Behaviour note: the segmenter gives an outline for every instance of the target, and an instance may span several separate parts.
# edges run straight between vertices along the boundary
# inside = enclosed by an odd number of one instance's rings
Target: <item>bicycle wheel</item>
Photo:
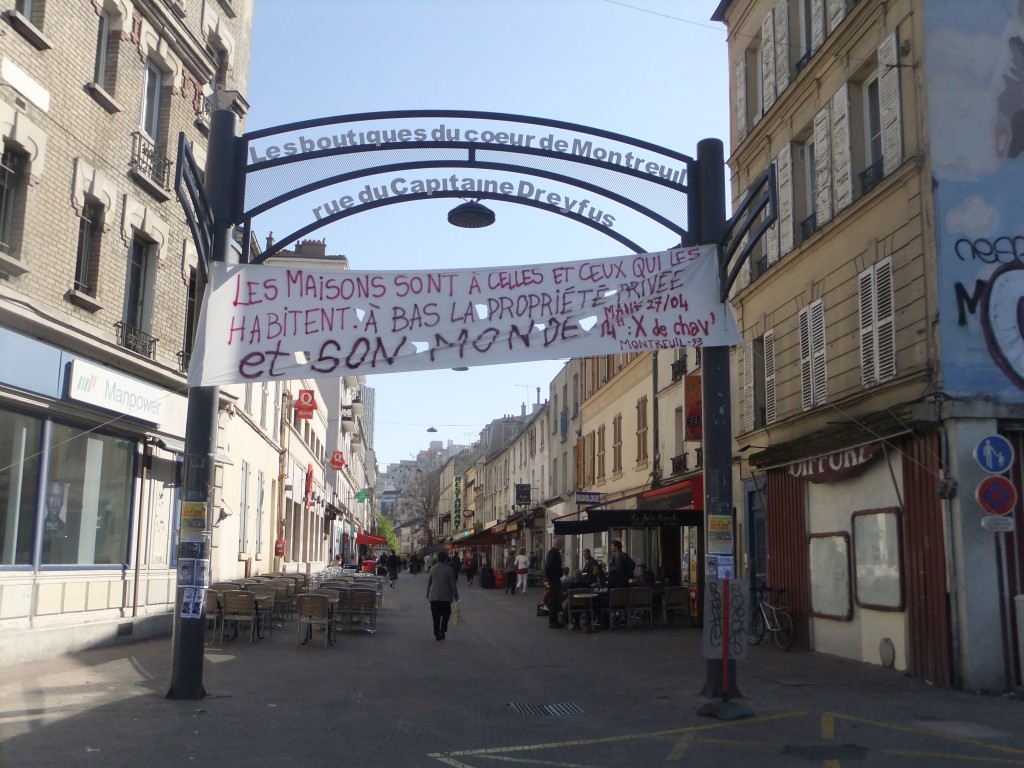
[[[767,629],[765,623],[763,613],[759,606],[753,611],[748,632],[748,642],[752,645],[756,645],[760,643],[764,637]]]
[[[778,625],[778,629],[772,633],[775,644],[780,650],[786,651],[793,645],[794,639],[794,628],[792,619],[790,615],[782,609],[776,610],[776,620]]]

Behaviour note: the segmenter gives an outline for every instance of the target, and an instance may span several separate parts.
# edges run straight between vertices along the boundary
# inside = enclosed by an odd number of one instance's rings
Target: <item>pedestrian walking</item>
[[[561,552],[563,545],[563,540],[557,537],[552,541],[552,546],[545,559],[544,574],[548,584],[548,610],[549,628],[561,628],[566,626],[559,621],[561,608],[561,599],[562,557]]]
[[[455,553],[453,553],[450,558],[450,566],[454,573],[457,582],[459,574],[461,567],[461,558]]]
[[[465,571],[468,585],[472,585],[476,570],[475,569],[473,557],[471,554],[467,553],[464,558],[463,563],[463,567]]]
[[[517,582],[516,587],[522,595],[526,593],[527,581],[529,570],[529,558],[527,557],[525,547],[521,547],[515,563],[516,567]]]
[[[401,560],[395,551],[393,549],[387,560],[387,568],[390,588],[394,589],[396,581],[398,577],[398,573],[401,566]]]
[[[449,559],[447,553],[442,551],[437,554],[436,561],[428,573],[427,598],[430,602],[433,627],[435,639],[439,641],[444,640],[451,615],[452,602],[459,599],[456,578],[453,569],[447,564]]]
[[[511,596],[515,596],[517,578],[516,567],[516,556],[514,548],[509,548],[506,557],[503,568],[505,575],[505,593]]]

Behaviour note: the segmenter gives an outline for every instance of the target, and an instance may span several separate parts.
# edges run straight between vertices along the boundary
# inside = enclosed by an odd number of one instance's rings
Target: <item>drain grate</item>
[[[518,712],[524,714],[530,714],[552,716],[560,716],[578,714],[582,714],[583,710],[577,705],[571,702],[563,703],[539,705],[516,703],[509,703],[508,705]]]

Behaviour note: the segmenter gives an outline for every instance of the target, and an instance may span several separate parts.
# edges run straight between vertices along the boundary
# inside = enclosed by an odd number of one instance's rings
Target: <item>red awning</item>
[[[361,532],[356,535],[356,544],[361,545],[363,544],[373,546],[386,546],[387,542],[384,537],[373,534]]]

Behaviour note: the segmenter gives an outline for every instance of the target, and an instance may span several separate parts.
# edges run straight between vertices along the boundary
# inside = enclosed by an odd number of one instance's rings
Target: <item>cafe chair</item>
[[[273,635],[274,621],[274,607],[277,601],[277,590],[274,585],[266,584],[248,585],[247,590],[251,592],[256,596],[258,625],[257,634],[269,628],[269,636]],[[260,605],[267,606],[260,610]]]
[[[220,640],[222,644],[225,628],[230,621],[234,624],[236,637],[241,625],[248,625],[249,643],[253,642],[256,632],[256,623],[257,619],[255,597],[254,593],[238,590],[230,590],[222,594],[222,605],[223,609],[221,621]]]
[[[672,621],[671,617],[674,615],[681,615],[685,617],[687,626],[690,626],[689,597],[687,587],[679,586],[670,586],[665,588],[663,610],[664,608],[664,617],[666,625],[672,625]]]
[[[637,622],[644,622],[644,626],[651,627],[653,624],[653,589],[649,587],[634,587],[629,590],[630,594],[630,599],[629,620],[631,624],[631,628],[636,626]]]
[[[308,637],[307,641],[312,639],[312,634],[314,630],[322,628],[324,633],[324,647],[327,647],[330,639],[329,626],[330,619],[329,612],[329,605],[327,596],[322,594],[303,594],[298,596],[298,614],[297,645],[303,645],[303,630],[305,626]]]
[[[219,603],[219,594],[217,590],[208,588],[204,605],[204,631],[207,629],[211,630],[210,641],[212,642],[219,637],[222,623],[222,614]]]
[[[354,589],[349,592],[348,626],[353,627],[357,621],[361,624],[363,629],[371,634],[376,632],[377,602],[377,595],[374,590],[364,589]]]
[[[606,627],[629,629],[630,588],[622,587],[610,589],[608,593],[608,601],[604,609],[604,623]]]
[[[594,618],[591,614],[591,604],[590,599],[578,597],[578,595],[585,594],[592,594],[590,590],[585,588],[572,588],[568,590],[567,603],[567,607],[568,621],[570,626],[577,624],[581,626],[591,626]]]

